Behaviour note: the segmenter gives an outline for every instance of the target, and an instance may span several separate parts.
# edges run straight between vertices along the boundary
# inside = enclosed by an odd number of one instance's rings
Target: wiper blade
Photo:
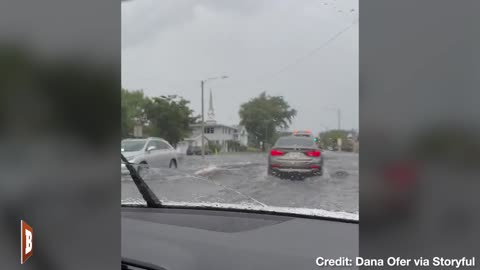
[[[167,269],[156,265],[144,262],[131,259],[123,258],[122,257],[121,264],[121,269],[124,270],[130,270],[134,269],[130,267],[148,270],[167,270]]]
[[[125,157],[121,153],[121,159],[125,164],[126,168],[128,169],[133,180],[137,188],[146,202],[148,207],[158,208],[162,205],[160,201],[150,188],[140,176],[137,171]]]

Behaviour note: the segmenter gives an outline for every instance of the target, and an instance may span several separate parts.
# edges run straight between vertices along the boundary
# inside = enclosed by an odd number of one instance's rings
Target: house
[[[213,103],[212,92],[210,92],[210,99],[208,113],[207,115],[208,117],[204,124],[204,135],[206,140],[211,144],[220,146],[220,152],[228,152],[232,150],[229,147],[233,141],[243,146],[247,146],[248,142],[248,134],[246,130],[243,126],[234,126],[217,123],[215,119],[215,115],[213,107]],[[202,123],[198,124],[189,125],[192,130],[192,137],[185,139],[185,142],[198,143],[197,145],[201,145]]]
[[[239,142],[241,146],[248,146],[248,133],[245,127],[240,125],[236,125],[238,126],[234,126],[235,130],[236,130],[234,134],[234,140]]]
[[[215,123],[207,121],[204,127],[204,135],[206,139],[212,144],[220,146],[221,152],[229,152],[230,150],[228,146],[230,142],[236,142],[243,146],[247,146],[248,140],[248,135],[244,127],[238,127]],[[191,125],[192,131],[192,138],[199,138],[201,141],[201,132],[202,124],[195,124]],[[191,141],[191,138],[187,139]]]

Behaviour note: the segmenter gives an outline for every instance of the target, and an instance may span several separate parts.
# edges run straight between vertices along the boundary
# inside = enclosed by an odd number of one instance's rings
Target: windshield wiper
[[[131,259],[123,258],[122,257],[121,264],[121,269],[124,270],[132,270],[136,268],[140,269],[151,270],[167,270],[167,269],[156,265]]]
[[[128,169],[133,180],[137,188],[146,202],[148,207],[157,208],[162,206],[161,202],[160,201],[150,188],[140,176],[137,171],[125,157],[121,153],[121,159],[125,164],[126,168]]]

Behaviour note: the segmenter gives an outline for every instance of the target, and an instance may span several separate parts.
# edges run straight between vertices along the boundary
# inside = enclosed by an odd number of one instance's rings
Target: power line
[[[261,80],[256,80],[260,82],[265,81],[272,77],[274,77],[284,72],[294,66],[297,65],[327,46],[334,41],[344,33],[346,32],[354,26],[358,21],[358,19],[351,24],[347,27],[338,32],[319,46],[315,48],[306,54],[302,56],[297,58],[296,60],[291,63],[286,65],[277,71],[268,75],[260,77],[262,78],[269,77],[269,78]]]

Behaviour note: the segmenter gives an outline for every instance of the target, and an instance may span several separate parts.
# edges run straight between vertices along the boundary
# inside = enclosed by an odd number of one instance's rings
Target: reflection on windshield
[[[122,152],[134,152],[142,150],[146,142],[146,140],[130,140],[126,141],[122,141],[122,146],[121,144],[122,150]]]

